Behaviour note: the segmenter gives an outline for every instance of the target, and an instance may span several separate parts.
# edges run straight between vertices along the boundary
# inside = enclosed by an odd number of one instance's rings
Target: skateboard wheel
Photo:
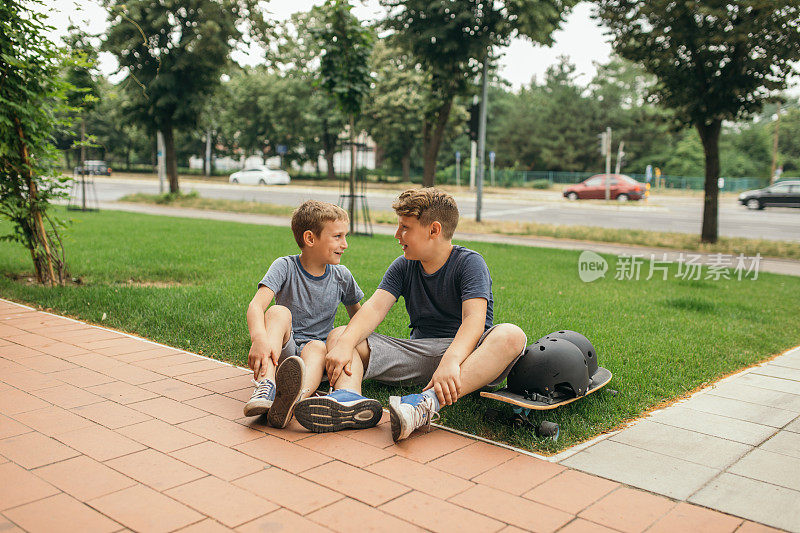
[[[537,428],[537,435],[542,438],[550,438],[553,440],[557,440],[560,432],[559,424],[547,421],[543,421]]]

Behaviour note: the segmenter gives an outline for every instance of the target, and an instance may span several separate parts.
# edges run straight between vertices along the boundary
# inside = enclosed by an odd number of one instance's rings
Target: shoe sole
[[[372,399],[364,399],[348,407],[326,397],[312,397],[298,402],[295,408],[295,417],[302,426],[311,431],[317,433],[332,432],[347,429],[364,429],[376,426],[382,417],[382,408],[379,401]]]
[[[281,429],[286,427],[291,419],[294,407],[301,395],[305,366],[300,357],[292,356],[283,361],[276,372],[276,397],[267,414],[267,422],[272,427]]]
[[[390,403],[389,407],[390,421],[392,436],[394,442],[399,441],[403,430],[403,426],[401,417],[396,411],[399,407],[400,400],[399,397],[390,397]]]
[[[247,417],[259,416],[265,413],[267,413],[272,405],[272,402],[267,401],[255,402],[250,401],[244,407],[244,416]]]

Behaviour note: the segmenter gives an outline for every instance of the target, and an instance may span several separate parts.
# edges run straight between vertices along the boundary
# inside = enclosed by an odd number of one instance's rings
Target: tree
[[[320,46],[324,51],[320,61],[320,84],[334,99],[343,113],[348,117],[351,152],[351,158],[349,188],[350,192],[349,203],[350,227],[352,233],[355,229],[355,176],[356,168],[355,125],[362,108],[363,102],[370,89],[371,78],[368,63],[373,45],[374,35],[370,29],[363,26],[351,12],[351,6],[347,0],[327,0],[324,5],[316,8],[322,24],[313,30]]]
[[[12,223],[12,233],[1,238],[21,243],[29,249],[38,282],[50,285],[63,284],[67,276],[63,247],[57,231],[61,223],[49,213],[50,201],[64,197],[68,179],[60,177],[54,166],[58,158],[53,136],[56,129],[61,126],[58,117],[68,116],[69,110],[66,101],[70,85],[59,77],[67,59],[65,52],[57,48],[46,36],[49,29],[43,22],[43,15],[32,10],[40,2],[30,1],[5,0],[0,6],[0,215]]]
[[[454,99],[458,94],[465,94],[484,63],[489,60],[492,47],[507,45],[513,36],[521,35],[541,44],[552,44],[552,33],[560,24],[566,11],[575,4],[577,0],[456,0],[445,2],[437,0],[380,0],[390,11],[385,25],[397,33],[398,40],[415,58],[428,76],[427,81],[432,98],[424,113],[425,119],[423,127],[424,163],[423,183],[428,187],[434,184],[437,158]]]
[[[175,129],[191,129],[196,127],[205,101],[221,83],[220,78],[229,60],[235,42],[248,40],[240,29],[246,23],[256,38],[263,39],[267,27],[255,0],[164,0],[157,2],[146,0],[106,0],[111,25],[108,31],[103,47],[115,55],[122,70],[126,72],[125,87],[129,103],[127,111],[151,132],[162,131],[164,138],[166,165],[171,193],[179,192],[175,146]]]
[[[760,110],[767,100],[786,87],[788,77],[794,70],[792,62],[800,60],[800,7],[795,0],[741,0],[733,2],[689,0],[681,2],[669,0],[597,0],[597,15],[603,19],[612,33],[614,50],[624,58],[639,63],[659,80],[652,91],[654,98],[664,106],[673,110],[678,121],[696,128],[702,142],[705,161],[705,196],[701,241],[714,243],[718,237],[718,179],[720,175],[719,140],[723,121],[741,119]]]
[[[382,147],[387,158],[401,161],[404,182],[410,179],[410,167],[412,150],[418,144],[421,133],[425,101],[424,88],[424,75],[417,69],[404,50],[384,38],[375,46],[371,59],[371,69],[375,73],[374,86],[364,112],[364,126],[378,146]]]

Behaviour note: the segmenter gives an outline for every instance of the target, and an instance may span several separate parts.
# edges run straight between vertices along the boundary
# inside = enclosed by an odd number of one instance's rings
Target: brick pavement
[[[277,430],[241,416],[242,406],[251,389],[249,371],[165,346],[0,300],[0,530],[5,531],[348,531],[521,531],[549,532],[620,531],[770,531],[760,524],[586,474],[516,451],[439,429],[393,444],[385,417],[377,428],[323,435],[310,434],[293,422],[286,430]]]

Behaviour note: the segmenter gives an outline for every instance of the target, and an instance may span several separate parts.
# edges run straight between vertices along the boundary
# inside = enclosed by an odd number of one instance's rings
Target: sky
[[[594,64],[607,62],[611,52],[611,47],[602,27],[590,16],[591,8],[589,2],[582,2],[573,9],[560,29],[553,35],[555,42],[552,47],[539,46],[521,38],[513,40],[509,46],[503,49],[499,73],[515,88],[529,84],[532,78],[542,79],[547,68],[557,62],[558,56],[567,55],[577,68],[577,82],[582,85],[587,84],[597,71]],[[107,28],[106,13],[99,0],[56,0],[50,2],[49,24],[54,27],[53,37],[57,38],[66,34],[70,22],[85,29],[88,33],[101,33]],[[316,4],[321,4],[323,0],[272,0],[262,4],[272,20],[281,22],[297,11],[306,11]],[[354,1],[354,12],[361,20],[376,20],[382,18],[384,12],[376,0]],[[118,65],[110,53],[102,53],[99,59],[100,71],[107,75],[114,74]],[[254,50],[250,55],[238,51],[232,58],[243,65],[253,65],[262,61],[263,55]]]

